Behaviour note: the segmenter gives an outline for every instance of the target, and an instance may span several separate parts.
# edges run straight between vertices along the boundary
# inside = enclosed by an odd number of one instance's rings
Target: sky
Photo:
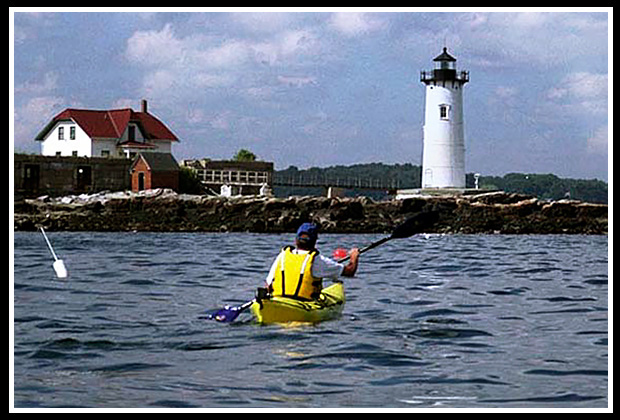
[[[463,92],[467,172],[501,176],[510,172],[553,173],[562,177],[608,180],[610,82],[608,74],[614,60],[608,54],[613,32],[613,9],[582,10],[548,9],[544,12],[496,9],[444,12],[413,9],[256,9],[165,12],[85,11],[79,9],[60,12],[25,8],[11,10],[13,25],[10,29],[10,103],[14,152],[39,153],[35,135],[58,113],[67,108],[110,109],[130,107],[139,111],[141,98],[148,101],[149,111],[167,125],[181,141],[171,150],[176,159],[230,159],[240,148],[249,149],[261,160],[274,162],[276,169],[320,167],[377,162],[421,165],[425,86],[420,81],[420,70],[431,70],[444,45],[457,60],[457,69],[470,71],[470,81]]]

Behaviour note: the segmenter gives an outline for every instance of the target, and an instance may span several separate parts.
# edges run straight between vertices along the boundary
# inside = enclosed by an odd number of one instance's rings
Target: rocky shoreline
[[[498,192],[464,196],[417,197],[402,200],[374,201],[366,197],[346,198],[306,197],[272,198],[251,196],[231,198],[178,194],[166,188],[135,193],[127,192],[105,193],[57,198],[42,197],[14,202],[14,231],[35,231],[40,225],[51,231],[145,231],[168,232],[242,232],[273,233],[294,232],[303,221],[313,221],[319,224],[323,233],[389,233],[400,223],[417,213],[432,210],[439,212],[439,220],[425,229],[425,233],[463,233],[467,234],[486,233],[509,234],[608,234],[608,206],[571,200],[545,201],[526,195]]]

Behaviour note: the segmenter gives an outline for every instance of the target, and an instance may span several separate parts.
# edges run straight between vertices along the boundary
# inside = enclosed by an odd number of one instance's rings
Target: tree
[[[195,171],[187,167],[181,166],[179,173],[179,193],[194,194],[204,194],[204,188],[202,184]]]
[[[256,161],[257,158],[255,154],[246,149],[240,149],[235,155],[233,158],[234,161],[245,162],[251,162]]]

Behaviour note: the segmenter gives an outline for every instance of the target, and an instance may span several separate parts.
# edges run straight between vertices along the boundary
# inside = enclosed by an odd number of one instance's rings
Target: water
[[[16,407],[388,407],[400,408],[453,407],[608,407],[608,238],[604,236],[523,236],[483,235],[419,236],[391,241],[363,255],[357,277],[345,280],[348,301],[340,320],[291,328],[255,325],[249,314],[242,314],[234,324],[222,324],[204,319],[205,310],[248,301],[264,277],[278,248],[292,240],[291,235],[139,233],[48,233],[50,240],[68,268],[69,278],[56,280],[51,257],[40,233],[17,233],[14,237],[14,403]],[[322,235],[318,246],[327,254],[338,247],[363,246],[381,238],[377,235]]]

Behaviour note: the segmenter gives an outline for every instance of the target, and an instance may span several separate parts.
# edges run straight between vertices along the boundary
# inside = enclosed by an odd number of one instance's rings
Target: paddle
[[[392,239],[398,239],[407,238],[421,232],[420,229],[436,222],[438,218],[438,211],[430,211],[428,212],[423,212],[409,218],[404,222],[396,227],[390,236],[381,239],[361,249],[359,253],[362,254]],[[348,254],[346,257],[338,260],[339,263],[345,262],[351,258]]]
[[[403,223],[396,227],[390,236],[386,237],[374,242],[360,250],[360,254],[368,251],[392,239],[398,239],[407,238],[422,231],[422,228],[436,222],[438,218],[438,212],[434,211],[430,211],[417,214],[409,218]],[[207,319],[213,319],[220,322],[232,322],[244,311],[250,307],[256,300],[256,298],[241,305],[232,307],[227,305],[224,308],[208,312]],[[338,260],[339,264],[350,259],[350,255]]]
[[[42,226],[41,225],[40,229],[51,252],[54,259],[53,267],[55,271],[58,278],[67,278],[67,271],[63,261],[64,260],[58,259],[46,234]]]

